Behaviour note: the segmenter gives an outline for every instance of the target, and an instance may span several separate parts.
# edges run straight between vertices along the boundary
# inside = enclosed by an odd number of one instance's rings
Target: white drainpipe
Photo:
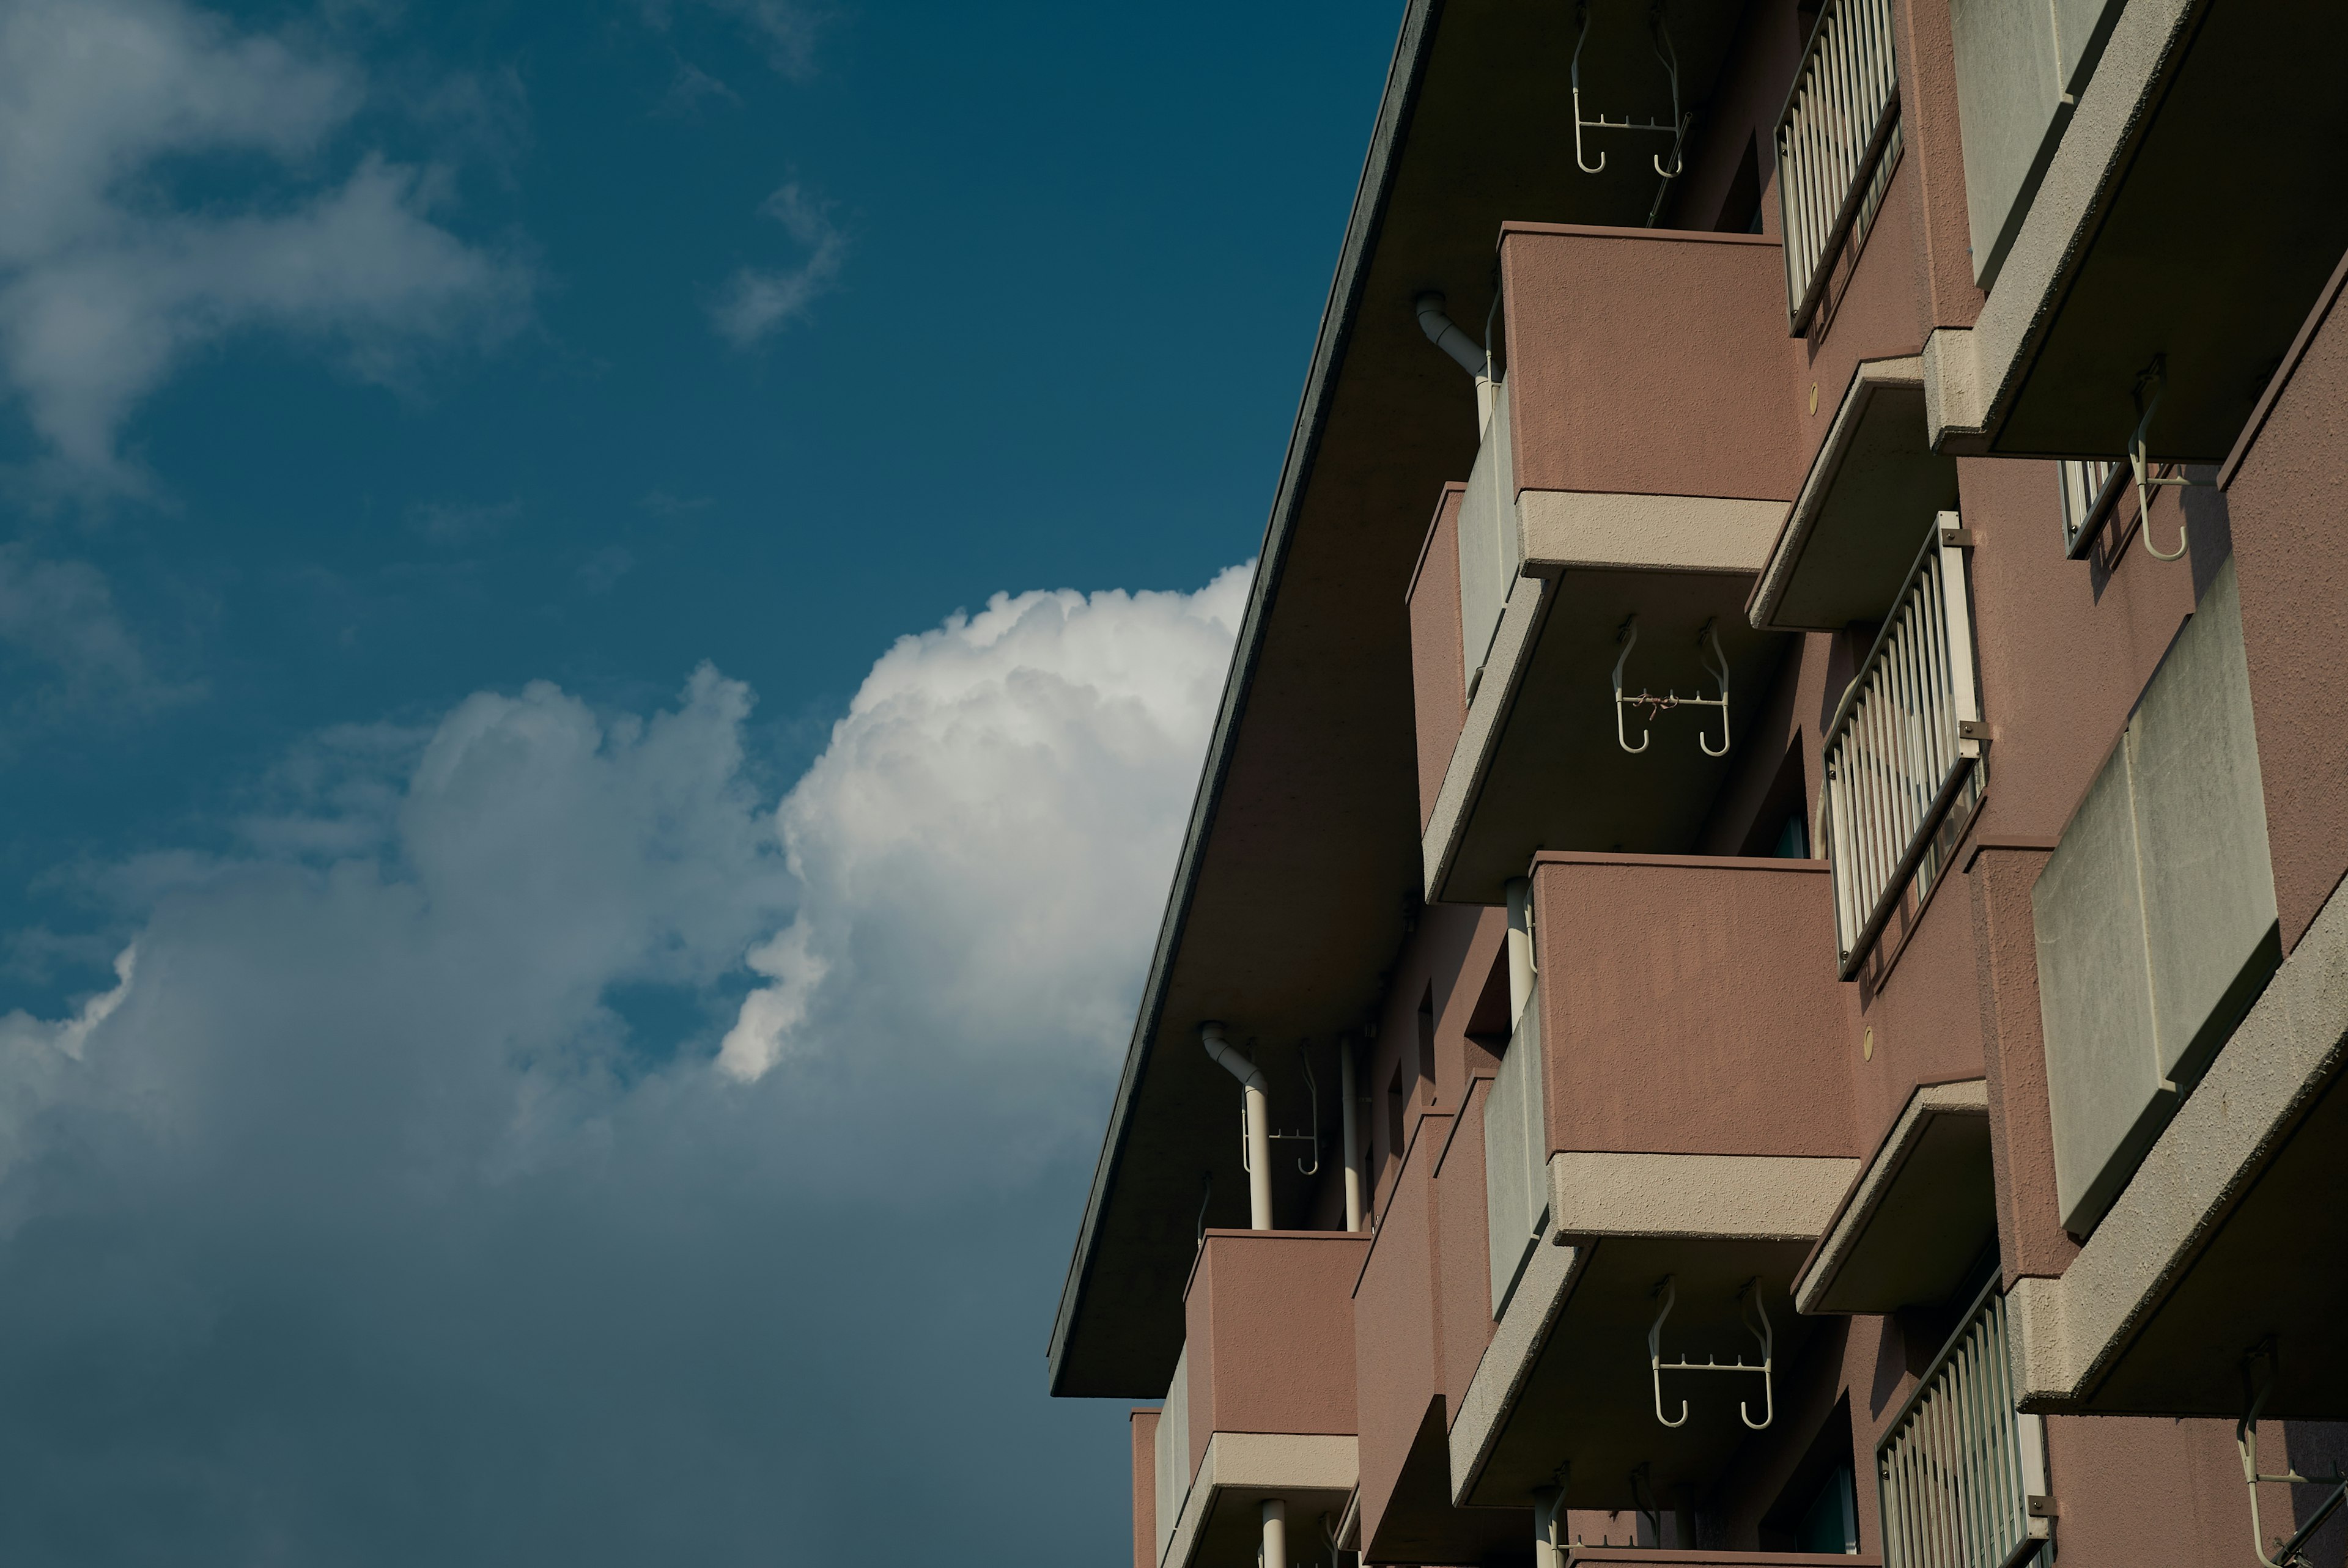
[[[1227,1042],[1223,1024],[1210,1021],[1200,1025],[1200,1037],[1209,1055],[1235,1077],[1242,1085],[1244,1124],[1243,1153],[1249,1174],[1251,1228],[1261,1231],[1272,1229],[1270,1160],[1266,1082],[1260,1069]]]
[[[1354,1048],[1353,1040],[1341,1037],[1338,1041],[1340,1064],[1344,1164],[1345,1228],[1349,1233],[1361,1231],[1364,1203],[1363,1161],[1357,1128]]]
[[[1272,1499],[1263,1501],[1261,1511],[1262,1525],[1261,1568],[1289,1568],[1285,1539],[1285,1512],[1283,1500]]]
[[[1530,996],[1535,972],[1530,923],[1531,912],[1529,880],[1522,876],[1507,881],[1505,889],[1508,911],[1507,948],[1511,1028],[1520,1016]]]
[[[1536,1558],[1535,1568],[1564,1568],[1566,1542],[1563,1539],[1566,1521],[1562,1490],[1556,1487],[1541,1487],[1533,1491]]]
[[[1416,318],[1426,336],[1475,378],[1479,433],[1489,428],[1495,399],[1489,354],[1446,314],[1446,295],[1432,292],[1420,294],[1414,302]]]

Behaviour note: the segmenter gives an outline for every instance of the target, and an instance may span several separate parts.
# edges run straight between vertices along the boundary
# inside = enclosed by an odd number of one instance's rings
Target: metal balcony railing
[[[1933,835],[1968,784],[1977,787],[1981,746],[1972,640],[1957,514],[1942,512],[1826,733],[1819,839],[1831,864],[1840,972],[1849,979],[1913,877],[1921,897],[1939,874]]]
[[[2008,1356],[2007,1308],[1993,1279],[1972,1313],[1941,1352],[1877,1450],[1886,1568],[2013,1568],[2048,1538],[2044,1438],[2039,1418],[2017,1413]]]
[[[1883,159],[1899,120],[1899,87],[1893,51],[1891,0],[1827,0],[1818,15],[1779,122],[1775,138],[1791,331],[1801,333],[1823,297],[1844,239],[1859,218],[1877,167]]]
[[[2092,538],[2094,526],[2116,497],[2119,478],[2125,465],[2116,461],[2062,460],[2058,465],[2065,555],[2075,559],[2084,553]]]

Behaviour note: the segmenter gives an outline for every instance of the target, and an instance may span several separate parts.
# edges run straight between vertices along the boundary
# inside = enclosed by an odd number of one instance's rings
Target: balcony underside
[[[1424,850],[1429,901],[1496,905],[1536,849],[1672,854],[1691,850],[1716,794],[1738,760],[1733,746],[1758,713],[1783,653],[1783,638],[1752,630],[1744,612],[1751,572],[1566,569],[1549,578],[1519,578],[1428,825]],[[1698,634],[1709,623],[1730,671],[1731,753],[1715,759],[1699,751],[1699,733],[1719,744],[1720,710],[1684,706],[1651,718],[1626,713],[1622,729],[1634,747],[1648,732],[1646,750],[1629,755],[1618,741],[1612,681],[1622,629],[1635,612],[1638,636],[1622,674],[1625,692],[1718,696]]]
[[[2264,5],[2236,0],[2166,0],[2124,12],[2006,261],[1979,326],[1981,414],[1952,416],[1947,449],[2004,456],[2116,458],[2138,417],[2130,389],[2157,354],[2166,356],[2167,384],[2147,440],[2155,460],[2218,462],[2226,455],[2348,241],[2348,101],[2339,87],[2338,62],[2348,56],[2348,7],[2333,5]]]
[[[1977,1081],[1919,1088],[1866,1168],[1794,1287],[1797,1309],[1810,1314],[1884,1314],[1943,1299],[1961,1287],[1966,1275],[1996,1239],[1994,1182],[1985,1084]]]
[[[1470,1506],[1520,1505],[1567,1466],[1566,1504],[1574,1509],[1627,1510],[1639,1506],[1631,1474],[1643,1463],[1653,1498],[1670,1499],[1681,1487],[1707,1491],[1750,1434],[1738,1413],[1741,1399],[1757,1419],[1764,1412],[1764,1389],[1757,1374],[1664,1373],[1664,1412],[1676,1417],[1684,1399],[1689,1412],[1684,1426],[1666,1428],[1657,1419],[1645,1337],[1661,1304],[1655,1289],[1670,1275],[1677,1300],[1661,1335],[1663,1361],[1759,1358],[1759,1342],[1738,1322],[1737,1293],[1753,1279],[1768,1303],[1779,1378],[1819,1327],[1791,1310],[1788,1284],[1810,1245],[1807,1241],[1615,1236],[1582,1243],[1553,1322],[1498,1430],[1465,1501]]]
[[[1919,543],[1939,512],[1957,507],[1959,495],[1954,459],[1931,450],[1921,359],[1865,362],[1859,367],[1755,589],[1749,615],[1753,625],[1781,630],[1832,630],[1880,618],[1913,564]]]

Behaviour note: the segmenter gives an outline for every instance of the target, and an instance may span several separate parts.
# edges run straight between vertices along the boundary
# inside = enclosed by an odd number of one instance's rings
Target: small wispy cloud
[[[75,489],[139,493],[151,487],[119,450],[121,433],[139,405],[189,358],[237,332],[269,328],[329,349],[363,380],[402,384],[427,345],[489,342],[510,333],[527,313],[531,281],[526,267],[460,239],[439,220],[454,192],[447,170],[365,153],[337,178],[324,164],[335,139],[369,101],[376,87],[355,63],[318,47],[314,34],[248,32],[180,0],[8,0],[0,9],[0,379],[52,457],[50,467]],[[244,157],[294,183],[292,193],[267,200],[175,200],[166,176],[176,159],[215,153]],[[437,100],[424,119],[475,127],[514,120],[511,93]]]
[[[713,101],[739,105],[740,96],[721,79],[680,57],[655,112],[675,117],[691,116]]]
[[[643,0],[642,10],[649,25],[664,31],[682,5],[694,5],[733,20],[754,38],[770,66],[779,76],[802,80],[813,71],[814,49],[823,16],[819,7],[796,0]]]
[[[197,695],[195,689],[159,679],[116,605],[107,576],[84,560],[43,559],[23,543],[0,545],[0,668],[14,658],[44,672],[30,679],[6,679],[20,710],[26,703],[54,710],[149,710]]]
[[[706,496],[680,496],[663,490],[653,490],[639,498],[639,506],[649,515],[665,521],[671,521],[706,510],[715,505],[715,497]]]
[[[775,332],[804,315],[810,304],[835,285],[849,249],[849,236],[831,220],[826,205],[794,181],[780,187],[761,204],[760,213],[781,223],[807,255],[797,267],[772,269],[744,266],[730,278],[709,310],[714,328],[737,349],[749,349]]]
[[[420,502],[409,507],[406,518],[409,528],[432,542],[444,545],[464,545],[482,541],[500,532],[521,514],[521,502],[517,498],[496,503],[457,501]]]
[[[577,575],[583,590],[592,596],[607,592],[635,567],[636,559],[633,553],[622,547],[613,545],[602,548],[592,553],[578,568]]]

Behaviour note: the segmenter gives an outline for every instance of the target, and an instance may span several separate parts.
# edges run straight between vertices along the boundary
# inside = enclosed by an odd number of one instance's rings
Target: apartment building
[[[1133,1568],[1861,1562],[1900,1568],[2342,1563],[2348,1408],[2348,1093],[2334,1096],[2348,1026],[2348,532],[2333,485],[2348,468],[2348,6],[2285,0],[1412,0],[1400,34],[1048,1354],[1055,1394],[1133,1400]]]

